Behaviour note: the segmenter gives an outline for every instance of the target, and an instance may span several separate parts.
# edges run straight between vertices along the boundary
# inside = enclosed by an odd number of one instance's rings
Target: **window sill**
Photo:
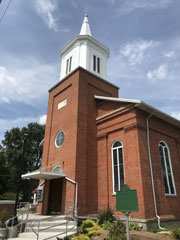
[[[177,197],[177,194],[165,194],[165,197]]]

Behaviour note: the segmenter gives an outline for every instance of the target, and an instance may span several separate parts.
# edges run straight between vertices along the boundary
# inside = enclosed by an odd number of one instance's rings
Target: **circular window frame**
[[[56,135],[55,138],[55,143],[54,141],[55,144],[56,149],[57,148],[61,148],[64,142],[65,135],[63,131],[61,130],[59,130]],[[60,133],[64,134],[63,135],[63,140],[61,144],[59,145],[57,145],[57,138]]]

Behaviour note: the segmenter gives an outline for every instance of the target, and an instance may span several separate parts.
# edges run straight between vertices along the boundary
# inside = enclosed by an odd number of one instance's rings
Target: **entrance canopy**
[[[61,169],[57,172],[53,172],[49,171],[50,172],[40,169],[34,171],[21,175],[22,180],[23,179],[44,179],[48,180],[60,178],[65,177],[65,175],[63,171]]]

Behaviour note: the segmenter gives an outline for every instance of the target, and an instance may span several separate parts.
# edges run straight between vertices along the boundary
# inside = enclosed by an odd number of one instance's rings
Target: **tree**
[[[9,190],[16,192],[16,202],[18,202],[20,195],[22,201],[26,201],[30,200],[31,194],[36,182],[32,181],[24,180],[21,179],[21,175],[28,172],[36,169],[40,167],[41,154],[41,150],[39,145],[42,140],[44,136],[44,126],[40,125],[37,123],[30,123],[27,127],[19,128],[13,128],[5,133],[4,139],[2,142],[2,150],[0,153],[0,161],[4,155],[4,160],[8,169],[10,173],[9,180]]]
[[[6,163],[6,159],[5,154],[1,145],[0,146],[0,194],[6,193],[5,192],[8,186],[8,182],[7,180],[9,176],[9,171]]]

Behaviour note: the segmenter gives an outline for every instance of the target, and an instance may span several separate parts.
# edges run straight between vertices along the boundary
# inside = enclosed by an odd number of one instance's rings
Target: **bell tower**
[[[47,178],[44,187],[44,196],[43,201],[39,206],[39,212],[46,214],[50,211],[60,212],[64,213],[70,209],[75,208],[75,199],[77,200],[78,214],[81,215],[96,213],[98,208],[98,187],[97,183],[98,179],[97,170],[98,166],[97,157],[97,126],[96,122],[97,114],[95,95],[114,97],[118,97],[118,88],[106,80],[106,67],[109,54],[109,49],[95,39],[92,35],[87,16],[85,16],[83,22],[79,35],[73,40],[65,46],[61,53],[61,79],[64,79],[51,88],[49,92],[48,110],[44,144],[43,152],[42,169],[54,174],[54,169],[59,169],[59,172],[62,172],[59,183]],[[68,179],[78,184],[78,188],[75,189],[73,184]],[[77,197],[74,195],[77,190]]]
[[[65,77],[74,70],[79,67],[81,67],[103,79],[107,79],[107,61],[109,57],[109,49],[93,37],[91,31],[87,15],[85,15],[79,35],[65,46],[62,50],[61,53],[61,68],[60,79],[63,79]]]

